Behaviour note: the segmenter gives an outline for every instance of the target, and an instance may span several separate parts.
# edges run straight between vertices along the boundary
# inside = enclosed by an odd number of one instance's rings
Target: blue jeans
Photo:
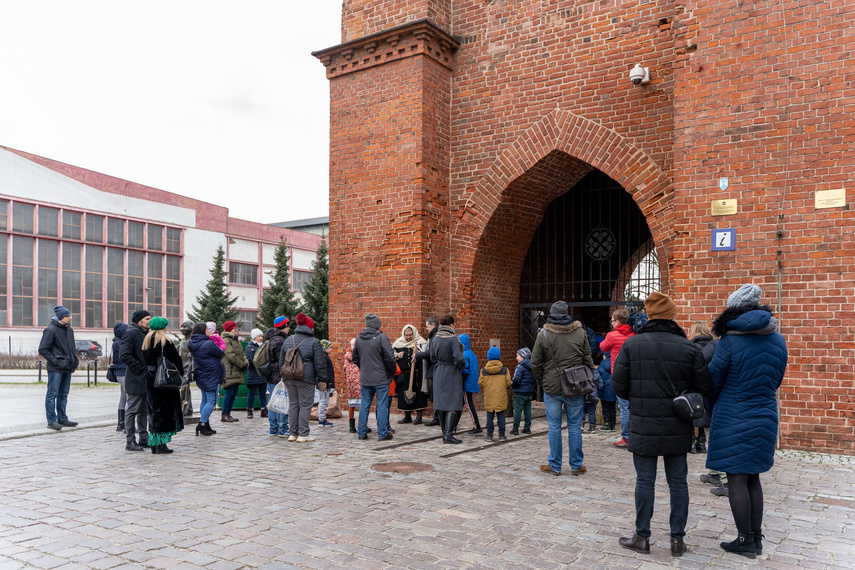
[[[251,411],[254,407],[254,402],[257,393],[259,401],[260,408],[265,408],[267,401],[267,393],[265,384],[247,384],[247,412]]]
[[[548,424],[548,438],[550,449],[548,464],[555,472],[560,472],[562,465],[562,441],[561,436],[562,414],[562,407],[566,418],[568,438],[568,463],[573,470],[579,470],[583,464],[582,435],[579,428],[583,417],[583,396],[571,397],[552,396],[544,392],[544,401]]]
[[[66,411],[68,395],[70,390],[72,372],[54,372],[48,371],[48,376],[47,391],[45,399],[45,403],[47,422],[67,421],[68,417]]]
[[[200,406],[200,423],[208,423],[212,412],[216,404],[217,398],[217,390],[210,391],[201,391],[202,394]]]
[[[628,439],[629,435],[629,424],[630,418],[629,401],[621,398],[617,397],[620,409],[620,418],[622,427],[622,431],[621,433],[622,437]]]
[[[679,455],[663,456],[666,478],[670,492],[670,536],[676,538],[684,538],[689,505],[689,495],[687,483],[687,458],[686,454]],[[636,535],[647,538],[651,537],[650,522],[654,508],[654,494],[658,457],[644,457],[633,454],[634,465],[636,472],[635,500],[636,506]]]
[[[596,415],[597,403],[595,402],[593,403],[584,403],[584,408],[585,414],[583,414],[583,423],[584,421],[584,415],[586,414],[588,417],[588,421],[589,425],[596,425]]]
[[[270,434],[285,434],[289,432],[288,423],[288,413],[284,414],[272,411],[273,410],[268,409],[269,430]],[[270,395],[272,394],[278,383],[267,383],[267,389]]]
[[[488,411],[487,414],[486,431],[488,435],[492,435],[494,431],[494,414],[496,417],[499,431],[499,435],[505,435],[505,409],[497,412]]]
[[[388,433],[389,421],[389,409],[387,402],[389,395],[389,385],[386,384],[378,386],[361,386],[361,404],[359,414],[357,431],[360,438],[367,437],[367,423],[372,399],[376,396],[377,401],[376,410],[377,427],[379,440],[385,438]]]
[[[241,384],[236,384],[230,386],[223,389],[224,396],[223,401],[222,414],[230,414],[239,388]]]

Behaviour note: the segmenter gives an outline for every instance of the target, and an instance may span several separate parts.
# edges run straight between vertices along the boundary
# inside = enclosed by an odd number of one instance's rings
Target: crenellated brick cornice
[[[450,70],[452,69],[452,57],[460,45],[460,41],[427,19],[423,19],[311,53],[326,67],[326,74],[329,79],[399,60],[420,55],[429,57]]]

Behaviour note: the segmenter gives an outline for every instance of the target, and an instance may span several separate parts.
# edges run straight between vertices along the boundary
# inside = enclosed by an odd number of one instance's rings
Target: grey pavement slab
[[[110,425],[0,441],[0,568],[591,568],[852,568],[855,563],[855,473],[852,458],[781,451],[772,470],[762,476],[766,501],[764,554],[752,561],[724,553],[717,544],[736,534],[727,499],[714,497],[697,476],[704,472],[704,455],[689,456],[691,506],[686,541],[690,550],[681,560],[670,557],[668,547],[668,494],[663,472],[658,475],[651,555],[643,555],[620,549],[616,539],[632,532],[634,475],[630,453],[612,447],[613,437],[599,433],[584,436],[586,475],[543,475],[538,468],[549,452],[545,435],[478,450],[484,439],[462,434],[463,445],[444,445],[438,440],[413,442],[440,433],[438,428],[398,424],[393,443],[411,441],[411,445],[383,450],[376,439],[361,442],[348,432],[346,417],[328,429],[313,427],[316,442],[300,444],[268,436],[267,421],[256,416],[233,424],[212,423],[217,435],[197,438],[189,427],[172,439],[173,455],[125,452],[122,436]],[[379,465],[401,461],[423,463],[432,469],[408,474],[377,471]],[[535,419],[533,432],[545,431],[545,420]],[[474,451],[445,459],[440,456],[465,449]],[[542,404],[534,412],[542,417]]]

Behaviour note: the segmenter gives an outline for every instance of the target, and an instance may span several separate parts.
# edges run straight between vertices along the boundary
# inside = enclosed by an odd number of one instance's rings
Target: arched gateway
[[[849,209],[845,191],[855,177],[855,163],[845,137],[855,110],[845,57],[818,65],[803,52],[825,53],[831,40],[840,54],[855,50],[855,40],[833,24],[855,14],[855,6],[815,5],[807,17],[796,0],[764,0],[722,9],[714,0],[696,0],[690,8],[668,0],[613,2],[534,2],[446,0],[343,0],[341,44],[315,52],[330,82],[330,323],[332,339],[341,347],[361,330],[365,312],[378,313],[390,338],[407,322],[421,326],[426,316],[451,311],[481,357],[492,339],[500,342],[507,365],[545,304],[563,295],[601,332],[607,305],[632,301],[625,285],[643,256],[655,248],[661,288],[676,297],[680,325],[712,320],[724,307],[728,294],[747,281],[763,288],[763,301],[775,306],[791,355],[780,394],[782,446],[855,454],[855,314],[851,307],[855,293],[855,211]],[[719,251],[712,248],[712,235],[725,228],[733,233],[735,249]],[[633,85],[627,72],[638,63],[649,69],[650,83]],[[788,36],[797,23],[801,44]]]

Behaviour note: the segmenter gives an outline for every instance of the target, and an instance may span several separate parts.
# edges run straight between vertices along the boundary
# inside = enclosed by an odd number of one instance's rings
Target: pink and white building
[[[130,314],[141,308],[170,319],[170,330],[176,330],[209,279],[212,261],[219,245],[226,250],[229,293],[237,296],[242,332],[252,329],[264,287],[269,286],[274,266],[274,251],[281,238],[288,244],[291,260],[292,287],[298,294],[308,277],[322,236],[230,217],[227,208],[0,146],[0,351],[30,352],[36,348],[43,329],[53,315],[53,307],[59,303],[72,310],[77,339],[111,340],[115,322],[128,322]]]

